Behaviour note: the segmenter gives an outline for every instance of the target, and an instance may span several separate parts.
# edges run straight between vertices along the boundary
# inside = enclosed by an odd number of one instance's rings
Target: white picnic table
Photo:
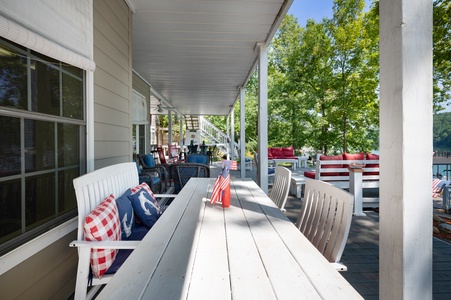
[[[99,295],[97,299],[284,299],[363,299],[352,287],[286,217],[253,181],[244,179],[233,179],[231,186],[231,206],[223,209],[220,204],[211,205],[209,199],[215,179],[201,178],[192,178],[182,190],[124,264]]]

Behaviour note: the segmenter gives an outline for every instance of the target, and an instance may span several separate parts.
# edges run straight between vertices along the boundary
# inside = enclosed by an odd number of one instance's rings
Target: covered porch
[[[82,173],[133,159],[132,120],[132,95],[136,88],[158,100],[160,107],[150,105],[150,114],[166,110],[170,120],[174,112],[180,115],[228,115],[239,98],[244,109],[244,93],[250,75],[257,67],[259,81],[258,130],[259,174],[257,180],[264,191],[268,189],[267,158],[267,129],[268,125],[267,90],[267,50],[275,33],[293,0],[257,1],[189,1],[145,0],[100,1],[79,1],[86,10],[80,18],[86,26],[80,29],[83,49],[71,35],[66,35],[66,40],[52,30],[60,25],[50,21],[39,28],[35,26],[44,19],[55,20],[35,13],[29,8],[25,10],[18,5],[12,12],[2,11],[3,37],[25,48],[78,67],[83,71],[84,115],[81,121],[80,169]],[[379,299],[433,299],[433,270],[432,211],[429,200],[432,174],[432,122],[432,4],[430,0],[380,0],[380,155],[381,209],[379,261],[372,266],[379,270]],[[28,293],[42,290],[40,282],[56,282],[65,288],[62,295],[74,284],[69,279],[64,282],[54,271],[59,267],[64,275],[71,274],[77,254],[74,250],[69,254],[68,245],[76,228],[76,217],[32,240],[33,244],[22,245],[2,257],[2,275],[13,283],[15,277],[23,274],[22,267],[32,275],[23,289]],[[65,1],[48,2],[48,13],[56,11],[60,21],[69,28],[78,21],[70,19],[72,11],[81,12],[76,4],[66,5]],[[32,117],[40,119],[34,112],[2,109],[0,113],[22,118]],[[52,260],[52,251],[65,255],[58,263]],[[43,266],[39,254],[56,266]],[[35,275],[33,262],[37,264],[42,274]],[[240,177],[245,177],[246,168],[242,165]],[[242,108],[240,122],[244,125],[245,116]],[[243,131],[240,136],[242,146],[245,136]],[[243,146],[241,156],[245,156]]]

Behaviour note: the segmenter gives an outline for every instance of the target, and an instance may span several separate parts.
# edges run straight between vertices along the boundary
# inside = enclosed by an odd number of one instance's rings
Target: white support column
[[[172,112],[170,109],[168,112],[168,144],[171,145],[172,145]]]
[[[245,178],[246,173],[245,166],[245,149],[246,151],[245,142],[245,89],[242,87],[240,87],[240,154],[241,160],[240,162],[241,178]]]
[[[183,138],[184,137],[183,130],[183,120],[182,116],[179,116],[179,128],[180,136],[179,140],[180,152],[183,152],[184,151],[184,147]]]
[[[234,111],[234,107],[232,107],[230,112],[231,118],[230,136],[230,142],[231,156],[231,160],[235,160],[235,156],[234,149],[235,151],[234,142],[234,132],[235,128]]]
[[[380,0],[380,164],[380,248],[379,299],[432,299],[432,216],[431,193],[432,169],[432,0]]]
[[[268,192],[268,129],[267,131],[268,123],[267,121],[268,117],[268,102],[267,95],[268,87],[267,89],[268,75],[267,46],[263,43],[258,43],[259,51],[258,74],[259,80],[258,87],[258,156],[259,165],[256,169],[260,171],[257,175],[258,182],[262,190],[266,193]]]
[[[226,134],[228,138],[230,140],[230,115],[227,116],[226,125]],[[226,144],[227,156],[227,160],[231,159],[230,158],[230,141],[229,141]]]

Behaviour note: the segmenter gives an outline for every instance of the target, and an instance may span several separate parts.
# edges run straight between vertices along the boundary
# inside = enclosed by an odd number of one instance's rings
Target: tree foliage
[[[336,0],[333,7],[334,17],[317,23],[309,19],[305,28],[301,28],[293,16],[287,15],[271,45],[269,53],[268,105],[269,117],[268,141],[271,146],[283,146],[292,145],[298,149],[304,146],[311,146],[326,153],[348,151],[371,150],[378,146],[378,97],[377,93],[378,83],[378,15],[375,9],[367,13],[363,12],[364,0]]]
[[[434,149],[439,149],[447,151],[451,151],[451,112],[435,114],[433,120],[433,128],[434,140],[433,145]]]
[[[451,1],[447,0],[435,0],[433,4],[433,59],[434,99],[434,110],[437,112],[445,109],[444,107],[451,98],[450,89],[451,91]]]
[[[369,10],[364,11],[365,0],[334,0],[332,19],[325,18],[319,22],[309,20],[303,29],[292,15],[286,15],[270,46],[268,53],[268,146],[293,146],[297,149],[308,147],[329,154],[345,152],[370,151],[379,147],[379,0],[374,0]],[[434,60],[434,113],[443,110],[443,105],[450,100],[451,74],[451,0],[434,0],[433,56]],[[246,87],[246,138],[247,148],[252,150],[257,148],[258,92],[258,83],[257,72],[254,72]],[[451,145],[447,139],[449,131],[445,125],[439,127],[439,133],[435,132],[437,125],[434,119],[434,145]],[[235,119],[239,120],[239,101],[235,107]],[[438,117],[440,123],[443,117]]]

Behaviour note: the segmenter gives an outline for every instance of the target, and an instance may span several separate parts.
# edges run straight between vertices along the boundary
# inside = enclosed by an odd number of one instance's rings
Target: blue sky
[[[298,20],[298,22],[302,27],[306,27],[305,26],[307,19],[313,19],[316,21],[321,21],[325,17],[332,18],[332,12],[333,0],[294,0],[288,12],[289,14],[293,14]],[[368,10],[372,0],[365,0],[366,4],[365,11]]]

